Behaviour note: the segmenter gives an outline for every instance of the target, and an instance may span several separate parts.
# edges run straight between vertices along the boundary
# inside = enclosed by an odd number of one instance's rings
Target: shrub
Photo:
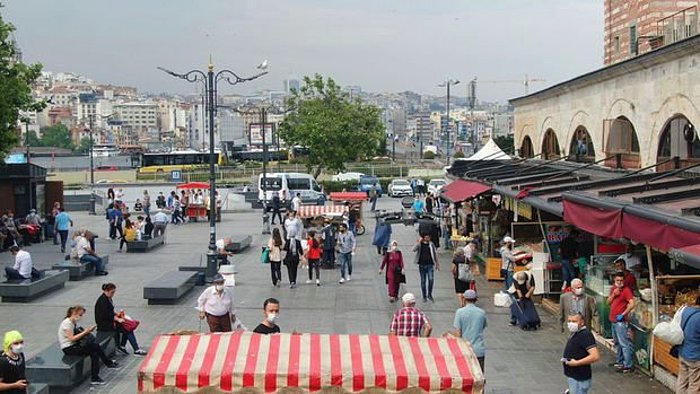
[[[423,155],[423,159],[428,160],[432,160],[435,158],[435,154],[431,151],[425,151]]]

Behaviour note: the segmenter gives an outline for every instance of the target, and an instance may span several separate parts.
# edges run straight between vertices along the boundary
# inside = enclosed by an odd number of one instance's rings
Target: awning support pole
[[[653,264],[651,247],[649,245],[645,245],[648,269],[649,269],[649,276],[652,293],[652,307],[653,311],[652,318],[652,327],[655,327],[657,323],[658,307],[658,286],[657,286]],[[650,372],[653,377],[654,375],[654,344],[653,333],[652,335],[650,347]]]

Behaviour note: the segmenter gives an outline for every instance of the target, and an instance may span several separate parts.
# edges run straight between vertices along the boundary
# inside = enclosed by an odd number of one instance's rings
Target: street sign
[[[180,170],[172,170],[170,174],[170,181],[173,182],[182,182],[182,171]]]

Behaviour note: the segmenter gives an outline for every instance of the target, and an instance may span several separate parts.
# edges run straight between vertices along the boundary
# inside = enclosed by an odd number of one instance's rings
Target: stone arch
[[[588,135],[588,141],[590,141],[593,149],[588,150],[597,154],[603,152],[603,142],[601,133],[596,133],[595,130],[599,129],[599,124],[596,128],[596,123],[591,120],[591,115],[587,112],[583,110],[579,110],[572,116],[568,125],[566,134],[563,141],[572,141],[577,137],[577,133],[582,127]],[[568,153],[572,154],[576,153],[573,150],[569,149]]]
[[[579,125],[575,130],[573,135],[571,138],[568,151],[569,153],[567,160],[579,162],[591,163],[595,162],[596,158],[595,151],[596,153],[595,147],[590,134],[585,126]]]
[[[534,156],[534,149],[533,145],[532,140],[529,135],[525,135],[519,148],[519,156],[523,158],[530,158]]]
[[[700,139],[698,139],[697,128],[684,114],[676,114],[667,121],[661,132],[659,140],[656,158],[656,163],[660,163],[668,160],[675,156],[679,157],[679,164],[681,168],[700,163]],[[658,166],[657,171],[669,170],[675,168],[675,163],[669,162]]]
[[[662,134],[668,123],[674,116],[683,115],[693,126],[697,131],[700,127],[700,109],[691,99],[684,95],[676,94],[665,99],[657,111],[651,115],[652,119],[651,133],[650,140],[651,142],[645,151],[648,156],[649,165],[655,163],[656,161],[660,146]]]
[[[605,146],[606,146],[605,157],[613,157],[605,161],[605,165],[613,167],[626,168],[639,168],[641,164],[639,139],[634,125],[629,119],[624,116],[620,116],[614,119],[610,119],[606,120],[606,127],[607,133]]]
[[[550,160],[559,158],[562,154],[557,135],[556,134],[553,129],[549,128],[545,131],[541,146],[542,159],[546,160]]]

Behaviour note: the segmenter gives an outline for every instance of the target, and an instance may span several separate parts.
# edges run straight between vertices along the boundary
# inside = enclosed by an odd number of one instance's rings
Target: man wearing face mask
[[[232,329],[232,324],[235,320],[236,311],[233,296],[230,289],[224,287],[225,279],[221,274],[217,274],[213,279],[213,285],[203,291],[198,300],[198,305],[196,309],[199,311],[199,317],[201,321],[206,317],[211,332],[230,332]]]
[[[276,322],[278,318],[280,308],[278,299],[273,298],[269,298],[264,301],[263,308],[264,320],[252,331],[255,333],[268,335],[269,334],[273,334],[280,333],[280,329]]]
[[[10,331],[5,333],[4,340],[3,352],[0,356],[0,392],[7,393],[27,393],[28,383],[26,379],[25,370],[24,341],[20,332],[16,331]]]
[[[560,320],[562,334],[566,331],[568,316],[578,313],[583,316],[585,326],[590,328],[593,325],[591,323],[593,318],[598,318],[598,313],[596,303],[594,297],[584,294],[583,289],[583,281],[577,278],[573,279],[571,284],[572,292],[562,294],[560,300]]]
[[[570,333],[570,336],[565,347],[562,359],[564,374],[567,378],[568,388],[567,393],[572,394],[587,394],[591,388],[592,378],[592,374],[591,365],[599,360],[600,356],[596,346],[596,341],[592,334],[585,324],[583,316],[577,313],[568,316],[567,328]]]
[[[611,289],[610,294],[606,301],[610,304],[610,310],[609,319],[613,326],[612,332],[614,341],[616,348],[616,362],[612,365],[621,373],[627,373],[633,371],[633,345],[629,333],[629,328],[628,324],[629,314],[634,308],[634,297],[631,289],[623,284],[625,276],[623,272],[617,272],[614,277],[614,285]]]

